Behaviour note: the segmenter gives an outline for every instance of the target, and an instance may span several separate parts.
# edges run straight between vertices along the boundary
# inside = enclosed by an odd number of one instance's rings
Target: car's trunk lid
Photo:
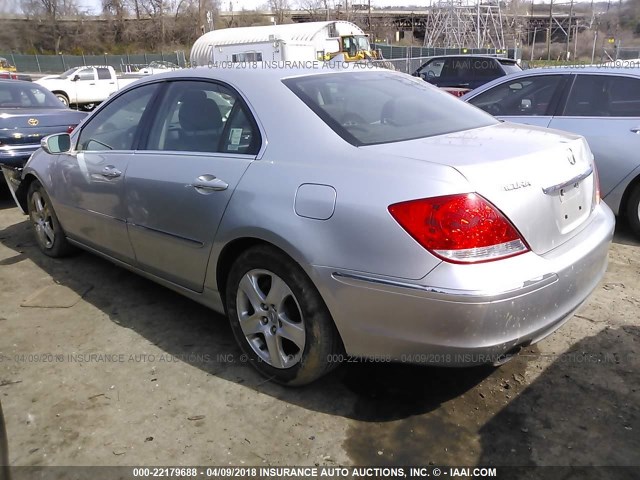
[[[0,110],[0,146],[38,144],[43,137],[51,134],[65,132],[71,126],[76,126],[87,115],[83,112],[78,112],[65,108],[59,109],[21,109],[17,110],[7,109]]]
[[[474,191],[488,199],[511,220],[534,252],[543,254],[568,240],[579,232],[593,210],[595,178],[592,156],[585,141],[578,136],[540,128],[510,124],[500,124],[493,126],[422,139],[363,147],[375,152],[424,160],[453,167],[466,177]]]

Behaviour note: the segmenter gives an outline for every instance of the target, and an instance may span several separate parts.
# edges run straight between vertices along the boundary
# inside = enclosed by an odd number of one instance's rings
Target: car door
[[[69,99],[72,104],[77,103],[81,104],[95,101],[96,91],[97,91],[96,84],[96,69],[92,67],[85,67],[77,71],[73,78],[74,87],[74,91]]]
[[[587,74],[577,73],[561,114],[554,117],[549,127],[583,135],[587,140],[592,151],[599,170],[602,196],[604,197],[634,169],[640,165],[640,77],[621,74],[593,73]]]
[[[472,95],[467,101],[502,120],[513,122],[546,127],[551,123],[553,113],[560,99],[566,83],[569,79],[569,75],[560,73],[523,76],[505,80],[476,95]]]
[[[98,87],[96,90],[96,95],[100,97],[96,100],[98,101],[102,100],[117,91],[117,87],[116,80],[112,73],[110,69],[106,67],[97,67],[96,70],[97,75],[97,79],[96,86]]]
[[[139,266],[150,273],[195,291],[202,291],[208,259],[216,232],[226,207],[241,177],[255,158],[261,143],[259,131],[248,109],[237,93],[224,85],[209,81],[178,80],[170,82],[148,134],[144,148],[135,152],[127,170],[125,184],[128,207],[128,223],[129,235]]]
[[[147,84],[128,91],[115,98],[93,115],[83,126],[75,138],[75,150],[57,157],[52,173],[57,189],[54,196],[60,201],[59,217],[67,233],[73,238],[123,261],[132,262],[134,257],[126,226],[127,211],[125,202],[124,177],[138,137],[143,116],[159,88],[158,84]]]

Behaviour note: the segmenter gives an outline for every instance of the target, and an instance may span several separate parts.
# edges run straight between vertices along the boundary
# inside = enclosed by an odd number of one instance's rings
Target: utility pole
[[[569,24],[567,29],[566,50],[566,57],[567,61],[569,59],[570,45],[570,38],[572,22],[572,18],[573,10],[574,0],[571,0],[570,6],[569,19]]]
[[[531,49],[530,61],[533,61],[534,57],[534,53],[535,49],[537,32],[537,27],[534,27],[534,31],[532,44]]]
[[[551,60],[551,41],[553,22],[553,0],[550,1],[549,20],[549,27],[547,33],[547,43],[548,55],[547,61]]]
[[[368,21],[369,33],[371,36],[372,32],[372,28],[371,11],[371,0],[368,0]]]

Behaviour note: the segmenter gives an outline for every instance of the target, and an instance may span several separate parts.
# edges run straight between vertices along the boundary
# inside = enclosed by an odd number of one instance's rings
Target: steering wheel
[[[485,106],[484,109],[486,112],[494,116],[499,116],[502,112],[502,107],[497,103],[492,103]]]
[[[364,118],[357,114],[353,113],[346,113],[341,119],[341,125],[345,127],[357,127],[368,123]]]

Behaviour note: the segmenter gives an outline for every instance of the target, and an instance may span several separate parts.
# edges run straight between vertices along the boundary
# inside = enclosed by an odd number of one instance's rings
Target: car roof
[[[632,75],[640,78],[640,67],[615,67],[603,65],[573,65],[569,66],[543,67],[529,69],[513,73],[507,75],[493,80],[475,89],[461,97],[462,100],[470,99],[494,86],[507,81],[539,75],[550,74],[597,74]]]
[[[43,88],[43,87],[33,82],[15,79],[0,79],[0,84],[9,84],[13,85],[20,84],[35,86],[39,88]]]
[[[332,62],[312,61],[292,62],[275,61],[273,62],[261,62],[242,64],[234,64],[230,62],[219,62],[219,65],[225,65],[225,67],[214,67],[202,66],[186,68],[160,73],[138,80],[135,84],[149,83],[162,79],[180,78],[207,79],[214,79],[231,83],[239,82],[245,85],[249,82],[255,84],[258,90],[262,81],[273,81],[278,82],[287,78],[316,75],[358,73],[385,72],[402,75],[402,73],[383,68],[377,67],[369,63],[364,63],[357,66],[344,62]],[[309,68],[297,66],[289,67],[285,65],[301,65],[317,65]]]
[[[501,57],[496,55],[488,54],[453,54],[451,55],[437,55],[428,57],[429,59],[444,58],[481,58],[485,59],[490,58],[496,59],[501,61],[514,62],[514,64],[518,60],[506,57]]]
[[[640,67],[610,66],[612,65],[597,64],[599,65],[575,65],[548,67],[539,67],[528,69],[516,75],[522,75],[522,73],[532,74],[547,73],[612,73],[616,74],[625,73],[635,75],[640,75]]]

